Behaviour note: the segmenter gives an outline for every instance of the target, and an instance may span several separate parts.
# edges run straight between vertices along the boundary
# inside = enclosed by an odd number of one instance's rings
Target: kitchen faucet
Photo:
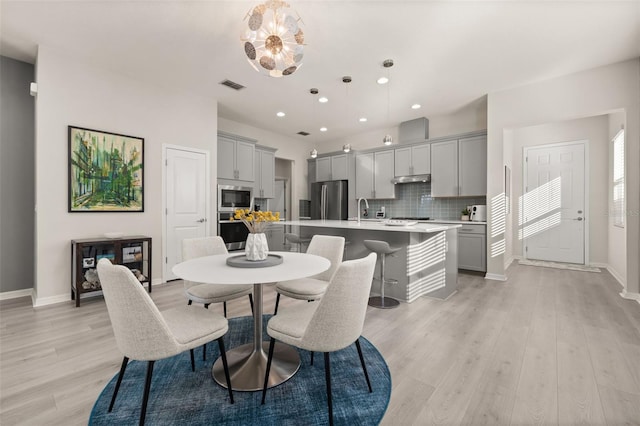
[[[358,198],[358,204],[357,206],[358,210],[357,223],[360,224],[360,218],[361,214],[360,203],[363,199],[365,203],[367,209],[369,209],[369,205],[367,200],[368,199],[360,197],[362,198]]]

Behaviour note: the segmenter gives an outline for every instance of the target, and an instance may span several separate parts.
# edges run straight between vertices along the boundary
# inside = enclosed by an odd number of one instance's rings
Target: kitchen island
[[[345,260],[360,258],[366,256],[369,252],[362,243],[366,239],[387,241],[392,247],[402,247],[392,256],[388,256],[386,262],[386,277],[398,280],[398,285],[386,285],[385,290],[386,295],[405,302],[411,302],[424,295],[441,299],[445,299],[457,290],[457,230],[462,225],[441,223],[437,224],[427,223],[418,223],[409,226],[398,224],[392,226],[384,222],[368,221],[312,220],[279,222],[292,227],[292,232],[309,238],[316,234],[344,236],[347,242],[345,248]],[[379,279],[375,279],[371,294],[379,294],[380,285]],[[379,262],[376,268],[375,277],[379,277]]]

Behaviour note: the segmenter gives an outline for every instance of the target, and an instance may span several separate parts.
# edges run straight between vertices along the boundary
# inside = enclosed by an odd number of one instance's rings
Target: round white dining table
[[[330,268],[330,261],[323,257],[305,253],[283,252],[270,252],[270,255],[282,256],[283,261],[279,265],[256,268],[245,268],[230,266],[226,262],[229,257],[238,256],[238,253],[208,256],[192,259],[175,265],[171,270],[177,277],[193,282],[214,284],[253,284],[254,310],[253,314],[254,322],[253,342],[228,350],[227,353],[232,389],[240,391],[251,391],[262,390],[266,370],[267,354],[269,342],[262,341],[263,309],[262,284],[296,279],[313,276]],[[300,358],[296,349],[280,342],[276,343],[267,387],[273,387],[287,380],[295,374],[300,366]],[[226,382],[220,357],[213,365],[212,374],[217,383],[226,387]]]

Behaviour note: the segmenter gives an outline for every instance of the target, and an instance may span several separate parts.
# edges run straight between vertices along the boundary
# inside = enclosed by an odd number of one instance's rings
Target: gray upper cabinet
[[[316,158],[316,181],[319,182],[332,180],[331,157]]]
[[[431,193],[432,197],[454,197],[459,195],[458,180],[458,139],[434,143],[431,144]]]
[[[431,143],[431,188],[433,197],[482,196],[486,196],[487,165],[487,150],[486,135],[483,135]]]
[[[331,180],[347,180],[349,177],[349,169],[348,154],[341,154],[339,155],[335,155],[331,157]]]
[[[479,136],[463,139],[459,139],[458,144],[459,154],[458,158],[459,190],[459,196],[485,196],[487,183],[487,141],[486,136]]]
[[[275,150],[270,148],[262,147],[256,147],[255,151],[256,165],[255,174],[256,178],[254,186],[254,196],[257,198],[273,198],[275,195]]]
[[[347,154],[338,154],[335,155],[317,158],[315,162],[316,173],[315,180],[319,182],[323,181],[338,180],[348,180],[350,175],[349,165],[351,156]]]
[[[395,149],[395,176],[404,176],[424,174],[429,174],[431,171],[431,144],[419,144],[421,145],[407,146],[409,147]]]
[[[244,181],[251,182],[255,181],[254,168],[254,161],[255,141],[228,134],[224,134],[218,133],[217,167],[218,171],[218,178],[223,179]]]
[[[376,199],[395,198],[395,186],[391,181],[394,176],[394,150],[384,151],[360,154],[356,156],[356,198],[367,198]]]

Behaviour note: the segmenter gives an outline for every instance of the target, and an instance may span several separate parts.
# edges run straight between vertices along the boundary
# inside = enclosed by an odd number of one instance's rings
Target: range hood
[[[423,142],[427,140],[429,136],[429,122],[426,117],[423,117],[400,123],[399,128],[399,145],[406,144]],[[421,175],[412,175],[396,177],[390,181],[394,184],[422,182],[431,182],[431,174],[423,174]]]
[[[431,175],[429,174],[425,174],[421,175],[417,175],[403,176],[393,178],[391,181],[394,184],[415,183],[418,182],[430,182],[431,180]]]
[[[400,123],[398,130],[399,144],[423,142],[429,138],[429,120],[425,117],[421,117],[416,119],[411,120]]]

